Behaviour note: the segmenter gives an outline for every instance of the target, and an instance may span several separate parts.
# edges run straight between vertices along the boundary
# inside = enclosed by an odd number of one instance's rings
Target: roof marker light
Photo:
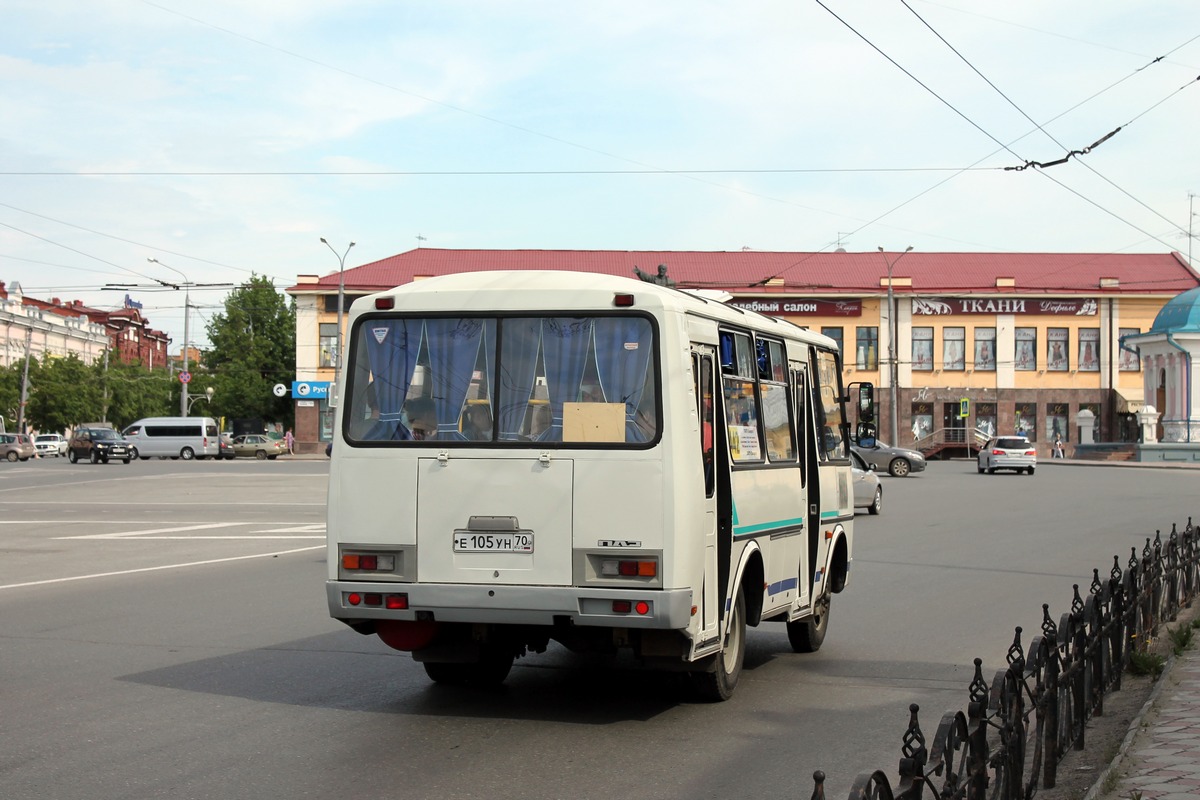
[[[395,303],[395,297],[379,297],[375,299],[375,306],[376,310],[390,310],[394,309]]]
[[[634,304],[634,297],[632,294],[624,293],[615,293],[613,303],[615,307],[632,307]]]

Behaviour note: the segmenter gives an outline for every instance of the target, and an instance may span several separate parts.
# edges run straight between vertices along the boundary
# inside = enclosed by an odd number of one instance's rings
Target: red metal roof
[[[679,288],[721,288],[736,294],[779,293],[824,294],[877,293],[886,282],[889,261],[893,266],[893,277],[912,286],[895,286],[897,293],[1056,293],[1173,295],[1200,285],[1200,277],[1179,253],[1115,254],[1079,253],[1016,253],[826,252],[816,253],[744,251],[726,252],[575,250],[465,250],[420,248],[344,271],[344,286],[356,293],[388,289],[420,278],[452,273],[495,270],[570,270],[632,276],[634,266],[653,276],[662,263]],[[338,287],[337,271],[321,277],[317,283],[296,284],[288,292],[327,292]],[[998,279],[1012,279],[1013,286],[997,287]],[[782,278],[783,284],[767,281]]]

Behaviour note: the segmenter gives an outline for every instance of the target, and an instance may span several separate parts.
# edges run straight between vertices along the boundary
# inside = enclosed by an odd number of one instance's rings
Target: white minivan
[[[139,420],[123,430],[123,434],[131,447],[133,457],[145,460],[152,457],[177,458],[188,460],[195,458],[219,457],[220,451],[218,425],[212,417],[153,417]]]

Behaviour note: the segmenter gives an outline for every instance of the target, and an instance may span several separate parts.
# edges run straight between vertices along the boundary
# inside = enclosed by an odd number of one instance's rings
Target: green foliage
[[[97,377],[107,391],[108,400],[105,419],[114,423],[115,427],[122,428],[143,417],[158,416],[173,416],[178,414],[178,403],[172,401],[172,393],[178,384],[169,371],[162,369],[148,370],[140,364],[125,364],[113,358],[110,363],[106,374],[102,373]]]
[[[1150,676],[1156,680],[1162,674],[1166,661],[1166,657],[1157,653],[1134,651],[1130,657],[1129,670],[1131,674],[1139,676]]]
[[[0,413],[3,417],[3,429],[9,432],[16,431],[23,363],[18,361],[7,367],[0,368]]]
[[[76,354],[65,357],[46,357],[40,363],[31,358],[29,377],[28,402],[26,408],[26,421],[29,428],[45,432],[62,432],[79,423],[103,419],[103,389],[100,379],[102,360],[92,365],[85,364]]]
[[[291,397],[276,398],[271,389],[278,383],[290,384],[295,374],[295,306],[264,276],[253,276],[248,282],[231,292],[226,300],[224,313],[213,314],[206,331],[213,348],[203,354],[202,366],[210,375],[197,377],[193,382],[194,391],[200,394],[205,386],[214,386],[215,395],[207,411],[200,412],[201,400],[194,412],[216,417],[256,417],[292,426],[294,413]]]
[[[1180,655],[1193,644],[1194,636],[1194,628],[1190,625],[1180,625],[1173,629],[1168,629],[1169,635],[1172,642],[1173,651],[1176,656]]]

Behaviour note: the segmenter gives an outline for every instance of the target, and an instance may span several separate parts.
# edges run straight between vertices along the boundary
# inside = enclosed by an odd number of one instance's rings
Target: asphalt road
[[[894,777],[910,703],[918,703],[927,738],[945,711],[964,707],[975,656],[983,659],[986,681],[1001,665],[1017,624],[1034,632],[1046,602],[1055,621],[1069,607],[1075,582],[1086,590],[1094,567],[1104,574],[1156,532],[1192,515],[1198,471],[1044,465],[1035,476],[977,476],[972,462],[937,462],[910,479],[884,478],[884,512],[879,518],[859,514],[852,582],[833,604],[829,637],[817,655],[791,654],[782,625],[751,630],[746,670],[733,700],[716,706],[691,701],[670,676],[641,672],[634,663],[585,661],[557,649],[518,661],[505,687],[491,692],[434,686],[411,659],[328,619],[323,590],[326,461],[150,462],[75,467],[61,459],[0,465],[0,797],[26,800],[143,798],[705,798],[759,796],[808,797],[814,769],[827,772],[826,797],[844,798],[857,772],[882,768]]]

